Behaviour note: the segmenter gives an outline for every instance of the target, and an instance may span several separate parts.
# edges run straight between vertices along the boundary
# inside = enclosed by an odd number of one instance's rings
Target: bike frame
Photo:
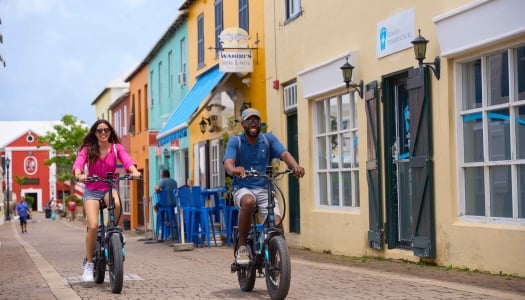
[[[103,211],[105,206],[104,198],[99,199],[99,225],[101,229],[104,239],[105,245],[109,239],[111,235],[116,233],[121,235],[121,231],[116,222],[114,213],[115,209],[115,203],[113,195],[113,185],[121,178],[115,179],[113,177],[113,173],[107,173],[106,178],[103,182],[108,183],[109,193],[108,197],[109,197],[107,209],[108,209],[108,213],[109,223],[106,228]],[[105,256],[107,259],[107,250]]]
[[[113,188],[118,180],[127,180],[134,179],[129,175],[115,178],[113,173],[107,173],[105,177],[99,177],[95,176],[86,178],[86,182],[91,182],[98,181],[106,183],[108,187],[108,215],[109,223],[106,227],[104,216],[105,203],[104,198],[99,199],[99,228],[97,232],[96,247],[93,259],[95,264],[94,274],[96,283],[103,283],[105,275],[106,266],[109,266],[109,272],[110,286],[113,293],[120,293],[123,286],[123,263],[125,256],[122,231],[115,217],[115,200],[113,196]]]
[[[266,175],[262,175],[254,172],[255,171],[248,171],[249,176],[260,176],[265,178],[267,185],[268,198],[267,215],[265,219],[262,223],[257,223],[258,205],[256,202],[256,209],[252,216],[252,222],[248,237],[248,241],[251,241],[251,245],[252,249],[256,255],[263,254],[266,262],[269,262],[268,247],[270,239],[275,236],[283,234],[283,230],[275,225],[275,200],[274,193],[275,185],[274,181],[277,176],[288,173],[290,171],[288,170],[276,173],[273,173],[273,166],[266,166]],[[260,242],[261,235],[263,237],[263,241],[261,244]],[[280,222],[284,219],[284,214]],[[259,270],[260,274],[263,270]],[[253,234],[252,238],[249,237]],[[259,241],[260,245],[257,245]]]

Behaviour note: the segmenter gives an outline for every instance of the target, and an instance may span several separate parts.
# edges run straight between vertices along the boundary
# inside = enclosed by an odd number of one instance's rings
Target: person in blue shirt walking
[[[26,201],[22,198],[17,204],[16,207],[17,213],[19,217],[19,220],[22,234],[27,232],[27,219],[29,215],[30,217],[31,212],[28,205]]]
[[[292,155],[272,133],[260,133],[261,127],[261,119],[260,114],[255,108],[248,108],[243,111],[241,115],[244,132],[238,136],[233,136],[228,140],[223,161],[225,172],[229,175],[234,177],[232,183],[234,204],[239,208],[239,222],[238,226],[239,246],[235,260],[239,264],[248,264],[250,259],[246,245],[246,241],[251,221],[251,217],[257,203],[262,220],[266,219],[267,211],[268,196],[266,183],[263,178],[251,177],[246,177],[246,170],[253,169],[264,173],[266,168],[273,159],[277,158],[285,162],[289,168],[293,170],[293,175],[299,178],[303,177],[305,173],[304,168],[300,166]],[[275,213],[275,221],[278,225],[281,219],[279,208],[276,202]]]

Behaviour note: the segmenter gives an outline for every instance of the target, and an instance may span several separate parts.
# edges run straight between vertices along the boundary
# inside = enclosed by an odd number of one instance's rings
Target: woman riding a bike
[[[252,215],[257,204],[262,220],[266,217],[268,199],[268,195],[266,182],[263,178],[251,177],[246,177],[246,170],[252,169],[264,173],[266,168],[275,157],[285,162],[289,168],[293,170],[293,175],[299,178],[303,177],[305,172],[295,159],[285,148],[279,140],[273,135],[268,133],[264,134],[259,133],[261,129],[260,114],[255,108],[248,108],[243,111],[241,115],[242,120],[241,123],[244,129],[244,133],[236,137],[231,137],[227,144],[223,162],[225,171],[229,175],[234,177],[232,185],[233,191],[233,198],[235,205],[239,208],[238,237],[239,246],[236,257],[237,264],[248,264],[250,261],[249,253],[246,247],[246,242],[251,222]],[[275,212],[275,223],[280,225],[280,212],[276,203]]]
[[[84,137],[82,146],[74,163],[72,169],[77,181],[83,182],[87,177],[92,176],[105,177],[107,173],[114,173],[117,165],[117,160],[120,160],[125,170],[131,173],[132,177],[140,177],[141,175],[137,169],[136,164],[121,144],[119,139],[113,128],[107,120],[99,119],[93,124],[85,137]],[[105,205],[108,205],[109,190],[106,184],[102,182],[85,182],[85,187],[83,196],[84,208],[87,220],[86,249],[86,261],[82,278],[84,282],[90,282],[94,281],[93,270],[93,257],[96,244],[96,236],[98,227],[99,199],[104,198]],[[115,189],[112,192],[115,202],[115,215],[120,217],[120,200]],[[84,174],[84,170],[87,165],[87,174]]]

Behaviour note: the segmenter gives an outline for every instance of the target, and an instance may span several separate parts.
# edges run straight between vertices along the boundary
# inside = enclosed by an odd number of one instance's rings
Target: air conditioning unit
[[[186,84],[186,76],[185,72],[181,72],[179,73],[178,74],[178,84],[181,86]]]

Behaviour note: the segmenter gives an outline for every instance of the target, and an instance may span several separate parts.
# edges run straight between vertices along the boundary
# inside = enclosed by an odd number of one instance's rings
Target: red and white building
[[[60,123],[57,121],[0,121],[0,157],[2,176],[1,195],[1,203],[5,203],[5,190],[11,191],[10,204],[12,209],[20,197],[32,196],[35,200],[32,205],[32,211],[43,211],[48,202],[52,199],[61,200],[63,196],[69,195],[69,186],[58,181],[56,177],[56,169],[54,165],[48,166],[44,163],[56,154],[51,147],[44,145],[40,145],[38,141],[39,136],[44,135],[49,131],[53,130],[53,126]],[[7,157],[11,161],[7,169],[6,162]],[[26,178],[23,182],[16,180]],[[81,190],[75,194],[82,195]]]

